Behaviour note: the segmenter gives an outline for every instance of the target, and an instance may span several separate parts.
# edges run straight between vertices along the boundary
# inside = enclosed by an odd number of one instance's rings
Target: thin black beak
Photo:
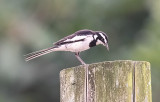
[[[109,48],[108,44],[105,44],[105,46],[109,52]]]

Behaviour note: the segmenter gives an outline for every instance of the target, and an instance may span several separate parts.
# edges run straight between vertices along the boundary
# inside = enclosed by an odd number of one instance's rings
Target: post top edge
[[[95,63],[87,64],[88,66],[93,65],[95,65],[105,63],[112,63],[119,62],[123,63],[126,62],[124,63],[129,62],[134,62],[145,63],[150,65],[150,62],[146,61],[141,61],[127,60],[116,60],[112,61],[107,61],[99,62]],[[64,70],[70,70],[76,68],[85,68],[85,66],[83,65],[78,65],[80,66],[76,66],[68,68],[62,69],[61,72]]]

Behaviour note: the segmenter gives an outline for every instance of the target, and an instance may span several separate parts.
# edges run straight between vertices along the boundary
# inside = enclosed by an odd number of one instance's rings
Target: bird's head
[[[107,34],[101,31],[96,31],[96,35],[95,33],[94,37],[96,40],[97,41],[96,44],[97,45],[101,44],[105,46],[109,52],[108,39],[108,38]]]

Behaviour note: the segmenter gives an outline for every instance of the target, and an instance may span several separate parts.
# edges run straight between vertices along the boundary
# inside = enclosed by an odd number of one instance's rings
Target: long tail
[[[53,52],[55,47],[52,47],[38,51],[30,53],[26,55],[23,56],[25,56],[25,60],[28,61],[41,56],[49,53]]]

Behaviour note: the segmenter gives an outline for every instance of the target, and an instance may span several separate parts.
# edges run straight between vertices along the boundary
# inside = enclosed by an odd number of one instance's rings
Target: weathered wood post
[[[85,67],[83,66],[79,66],[65,69],[60,72],[60,101],[63,102],[152,102],[151,83],[151,77],[150,64],[149,62],[141,61],[135,61],[126,60],[122,61],[112,61],[102,62],[94,64],[90,64],[88,67],[88,73],[86,74],[88,78],[86,82],[85,76]],[[85,94],[87,94],[87,98],[86,96]]]

